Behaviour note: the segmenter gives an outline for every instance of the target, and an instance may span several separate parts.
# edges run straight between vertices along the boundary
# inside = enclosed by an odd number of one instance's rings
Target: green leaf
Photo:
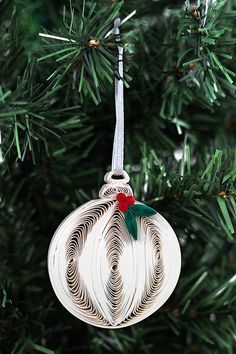
[[[146,205],[142,204],[134,204],[128,208],[133,212],[136,216],[150,216],[156,214],[157,212],[156,210]]]
[[[128,209],[125,213],[125,223],[129,232],[136,241],[137,239],[137,227],[135,215]]]

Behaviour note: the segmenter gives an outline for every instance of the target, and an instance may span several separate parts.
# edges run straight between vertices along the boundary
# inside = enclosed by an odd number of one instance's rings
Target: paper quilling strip
[[[112,179],[113,171],[106,174],[104,179],[107,183],[101,188],[98,199],[90,201],[73,211],[61,224],[56,231],[50,245],[48,257],[48,266],[50,278],[55,292],[62,304],[76,317],[92,325],[105,328],[122,328],[136,323],[146,318],[158,309],[169,297],[176,285],[179,276],[181,263],[180,249],[175,233],[169,224],[159,213],[149,216],[137,216],[137,241],[131,236],[125,223],[125,214],[119,210],[116,198],[117,194],[122,192],[127,196],[133,195],[132,190],[128,183],[129,177],[124,170],[123,180]],[[134,205],[144,205],[136,201]]]

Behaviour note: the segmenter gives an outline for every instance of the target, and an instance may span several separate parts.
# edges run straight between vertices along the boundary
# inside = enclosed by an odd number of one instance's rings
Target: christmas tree
[[[1,251],[0,278],[1,291],[0,354],[140,353],[179,354],[185,353],[214,354],[235,353],[236,267],[235,241],[236,215],[235,187],[236,165],[235,134],[236,87],[235,82],[236,6],[234,0],[140,1],[79,1],[8,0],[0,2],[1,51],[0,62],[0,153],[1,175],[0,200],[0,247]],[[164,216],[174,229],[181,245],[182,269],[177,287],[167,302],[153,315],[136,325],[122,329],[107,330],[88,325],[74,317],[63,308],[52,290],[47,271],[47,251],[52,236],[59,223],[75,208],[92,199],[97,198],[105,174],[110,168],[115,121],[114,98],[114,79],[117,75],[117,42],[112,32],[106,37],[118,17],[124,19],[135,10],[136,14],[122,25],[119,45],[124,47],[125,123],[125,170],[129,173],[135,197]],[[59,40],[51,36],[62,37],[69,40]]]

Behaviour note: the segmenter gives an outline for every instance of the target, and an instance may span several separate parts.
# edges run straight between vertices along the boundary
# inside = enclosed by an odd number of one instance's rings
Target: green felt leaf
[[[150,216],[156,214],[157,212],[156,210],[146,205],[142,204],[133,204],[133,205],[129,207],[129,210],[137,216]]]
[[[129,232],[136,241],[137,239],[137,227],[135,215],[128,209],[125,213],[125,223]]]

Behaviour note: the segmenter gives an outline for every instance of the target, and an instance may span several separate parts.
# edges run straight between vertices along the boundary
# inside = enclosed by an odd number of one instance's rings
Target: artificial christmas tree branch
[[[106,11],[98,9],[95,5],[89,9],[84,0],[82,7],[76,8],[70,7],[70,13],[65,12],[64,15],[63,27],[58,31],[54,31],[53,34],[40,34],[44,39],[45,44],[44,48],[49,53],[39,58],[38,61],[54,59],[54,67],[58,66],[51,74],[47,80],[51,79],[55,88],[64,80],[69,82],[70,88],[77,90],[80,96],[81,101],[83,101],[83,97],[89,95],[97,105],[101,100],[100,91],[104,91],[104,86],[105,82],[113,83],[114,69],[116,62],[116,52],[117,44],[110,32],[113,23],[123,5],[123,1],[118,1],[108,7]],[[123,45],[132,34],[132,31],[122,35],[122,42],[118,45]],[[124,83],[128,88],[128,82],[131,78],[127,73],[124,77]],[[56,44],[51,44],[54,39]]]

